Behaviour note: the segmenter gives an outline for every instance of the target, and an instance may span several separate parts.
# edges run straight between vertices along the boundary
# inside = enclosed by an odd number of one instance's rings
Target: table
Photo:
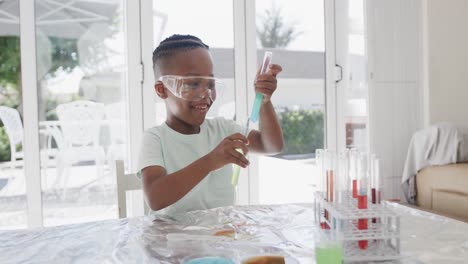
[[[293,256],[301,263],[314,263],[314,233],[318,229],[314,223],[314,210],[312,204],[287,204],[275,205],[237,206],[190,212],[176,220],[165,216],[148,216],[45,228],[13,231],[0,231],[0,263],[177,263],[188,255],[205,251],[213,252],[218,250],[241,256],[252,254],[284,254]],[[401,245],[403,258],[395,263],[465,263],[468,258],[468,224],[393,203],[386,203],[390,208],[401,215]],[[226,229],[235,229],[238,233],[238,239],[212,236],[215,232]]]

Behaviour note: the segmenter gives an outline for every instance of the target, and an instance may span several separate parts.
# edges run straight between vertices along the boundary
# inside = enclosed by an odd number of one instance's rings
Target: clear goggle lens
[[[220,96],[224,89],[224,84],[218,79],[212,77],[198,76],[184,76],[166,75],[159,78],[159,79],[165,86],[168,89],[176,96],[182,99],[189,101],[200,101],[209,98],[213,101]]]

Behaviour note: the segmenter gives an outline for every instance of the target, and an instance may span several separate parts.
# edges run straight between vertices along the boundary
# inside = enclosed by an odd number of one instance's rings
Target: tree
[[[17,88],[20,84],[21,79],[20,60],[20,47],[19,38],[15,36],[8,36],[4,37],[0,37],[0,57],[0,104],[12,107],[17,107],[21,96],[20,92]]]
[[[21,79],[21,68],[20,41],[18,36],[2,36],[0,39],[0,63],[0,104],[17,108],[21,103],[22,94]],[[48,37],[51,44],[51,63],[50,68],[46,71],[52,74],[60,67],[67,71],[70,71],[79,64],[77,53],[76,39],[69,39],[53,37]],[[37,76],[40,79],[44,76]],[[17,110],[21,112],[21,108]]]
[[[15,108],[22,114],[22,93],[20,40],[18,36],[0,36],[0,105]],[[51,57],[51,65],[48,65],[48,69],[45,69],[46,74],[54,74],[56,70],[60,67],[66,71],[70,71],[80,63],[78,61],[76,39],[69,39],[54,37],[48,37],[51,44],[51,54],[44,54]],[[10,151],[8,138],[3,128],[3,124],[0,119],[0,162],[10,160]],[[45,76],[38,76],[39,80]]]
[[[0,37],[0,46],[2,51],[0,54],[0,62],[1,60],[0,69],[0,85],[3,86],[14,84],[16,85],[17,81],[17,73],[20,68],[20,55],[19,38],[15,36],[8,36],[4,37]]]
[[[305,154],[314,153],[316,149],[323,148],[324,142],[324,115],[322,111],[318,110],[307,110],[303,109],[295,110],[286,108],[286,109],[278,114],[278,118],[283,131],[283,135],[285,143],[285,148],[281,155]]]
[[[290,42],[297,38],[301,33],[296,31],[295,23],[287,23],[281,13],[281,8],[277,7],[274,2],[270,9],[265,11],[265,15],[261,16],[261,25],[257,25],[257,36],[260,40],[263,48],[284,48],[288,46]]]
[[[55,37],[49,37],[49,41],[51,42],[52,50],[52,61],[51,59],[52,64],[49,69],[49,73],[54,73],[59,68],[63,68],[65,71],[70,72],[74,69],[73,68],[79,65],[77,43],[77,39],[70,39]],[[43,76],[39,76],[40,79]]]

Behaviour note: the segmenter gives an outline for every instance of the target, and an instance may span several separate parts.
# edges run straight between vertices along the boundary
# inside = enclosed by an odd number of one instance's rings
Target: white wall
[[[428,112],[429,123],[432,124],[443,121],[453,122],[458,125],[468,125],[468,32],[468,0],[427,0],[427,42],[428,76],[427,76],[429,96],[428,101],[429,105],[427,108]]]
[[[367,0],[367,13],[369,61],[369,117],[370,151],[383,159],[382,170],[384,181],[384,199],[400,198],[400,183],[410,139],[414,132],[422,128],[423,124],[422,114],[423,110],[421,75],[422,64],[421,57],[422,36],[421,31],[421,0]]]

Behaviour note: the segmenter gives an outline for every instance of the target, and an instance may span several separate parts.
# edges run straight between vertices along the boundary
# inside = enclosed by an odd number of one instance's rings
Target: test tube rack
[[[323,192],[315,192],[315,221],[319,224],[324,223],[338,234],[343,241],[343,258],[344,262],[370,261],[376,261],[395,260],[400,258],[400,216],[387,207],[385,204],[375,204],[369,203],[367,209],[358,209],[356,199],[352,197],[351,192],[346,192],[342,203],[331,203],[325,200]],[[358,219],[368,219],[368,228],[365,230],[358,230],[357,225]],[[368,240],[368,245],[367,249],[360,249],[357,241]],[[324,213],[327,210],[327,217],[326,219]],[[374,224],[372,219],[376,219]]]

